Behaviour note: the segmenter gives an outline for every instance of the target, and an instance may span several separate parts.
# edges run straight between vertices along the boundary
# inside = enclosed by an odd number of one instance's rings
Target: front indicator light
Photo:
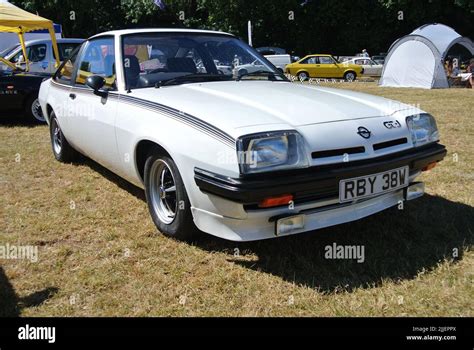
[[[284,194],[286,195],[282,195],[274,197],[268,197],[259,202],[259,208],[266,208],[279,206],[284,205],[288,205],[293,199],[293,195],[289,194]]]
[[[437,162],[434,162],[430,163],[426,166],[423,169],[422,167],[422,171],[428,171],[434,168],[437,164]]]

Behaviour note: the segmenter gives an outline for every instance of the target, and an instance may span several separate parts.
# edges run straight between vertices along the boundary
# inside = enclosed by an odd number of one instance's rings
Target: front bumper
[[[415,183],[406,188],[375,197],[348,204],[336,204],[314,208],[312,203],[296,206],[294,211],[283,208],[276,208],[264,210],[249,211],[245,219],[233,218],[209,212],[196,208],[192,208],[194,220],[198,227],[204,231],[228,240],[237,241],[253,241],[291,235],[320,229],[350,222],[370,216],[389,208],[399,205],[402,201],[413,199],[423,194],[422,183]],[[277,227],[278,220],[292,216],[304,216],[304,227],[288,230],[284,233],[278,232]]]
[[[307,202],[321,199],[338,197],[339,180],[377,173],[408,165],[412,174],[419,172],[430,163],[441,161],[447,153],[446,148],[442,145],[436,143],[429,145],[370,159],[351,162],[319,166],[302,169],[264,173],[242,176],[238,178],[227,177],[195,167],[195,182],[201,191],[221,197],[231,201],[252,206],[258,203],[266,197],[276,196],[286,194],[292,194],[295,204]]]

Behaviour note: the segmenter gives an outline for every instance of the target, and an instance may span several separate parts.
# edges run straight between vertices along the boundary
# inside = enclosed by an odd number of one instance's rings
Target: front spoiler
[[[407,165],[410,169],[410,174],[420,171],[430,163],[442,161],[447,152],[445,146],[436,143],[370,159],[351,162],[317,166],[301,169],[247,175],[236,178],[228,177],[195,167],[195,182],[201,191],[243,204],[255,204],[267,197],[289,194],[293,195],[295,203],[338,196],[339,180],[377,173]]]

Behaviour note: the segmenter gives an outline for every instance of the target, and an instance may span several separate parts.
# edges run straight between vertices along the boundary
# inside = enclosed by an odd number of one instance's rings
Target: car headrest
[[[174,72],[183,72],[196,73],[197,69],[195,64],[192,58],[182,57],[184,58],[168,58],[167,63],[167,67],[169,71]]]

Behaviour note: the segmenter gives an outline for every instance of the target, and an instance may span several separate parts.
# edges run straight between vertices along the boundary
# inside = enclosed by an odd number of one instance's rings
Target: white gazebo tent
[[[393,43],[386,58],[384,67],[379,84],[381,86],[397,87],[438,88],[448,88],[449,86],[444,68],[444,61],[447,54],[451,47],[456,44],[462,45],[474,55],[474,47],[473,43],[469,38],[460,36],[454,29],[442,24],[429,24],[420,27],[410,34],[399,39]]]

